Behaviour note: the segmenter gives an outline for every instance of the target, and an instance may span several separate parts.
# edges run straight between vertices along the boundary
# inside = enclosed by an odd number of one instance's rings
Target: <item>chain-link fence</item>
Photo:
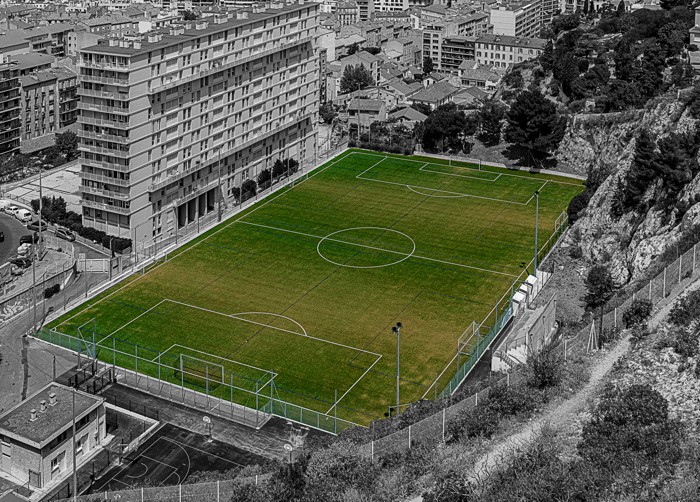
[[[698,268],[698,252],[700,252],[700,243],[698,243],[672,263],[667,266],[655,278],[631,288],[633,293],[626,298],[618,297],[609,302],[609,310],[602,316],[602,323],[598,319],[583,328],[572,337],[563,339],[554,349],[554,353],[560,355],[564,360],[581,355],[598,348],[596,333],[600,330],[615,330],[623,328],[622,315],[636,299],[649,300],[655,305],[669,296],[678,292],[689,280],[700,275]],[[410,448],[417,443],[433,443],[444,441],[449,433],[449,425],[454,419],[471,410],[481,401],[487,398],[492,387],[488,387],[461,401],[446,407],[441,411],[405,428],[361,446],[360,450],[363,455],[372,460],[378,457],[400,452]],[[514,370],[495,383],[495,386],[512,384],[524,380],[526,374],[521,370]],[[450,403],[446,398],[445,403]]]

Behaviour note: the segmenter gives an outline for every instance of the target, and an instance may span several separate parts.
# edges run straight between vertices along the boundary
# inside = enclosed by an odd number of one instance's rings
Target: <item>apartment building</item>
[[[439,66],[442,71],[457,75],[459,68],[464,60],[475,60],[475,47],[477,37],[468,37],[455,36],[444,38],[442,45],[441,58]]]
[[[423,57],[431,57],[435,68],[441,71],[448,71],[454,68],[449,64],[450,58],[454,53],[452,43],[448,44],[448,53],[451,53],[447,58],[443,58],[443,49],[445,40],[457,37],[472,37],[481,35],[489,32],[490,28],[488,14],[481,12],[475,12],[470,14],[446,17],[425,23],[423,33]],[[443,67],[443,60],[448,63],[448,67]]]
[[[69,125],[76,122],[78,110],[77,81],[77,74],[68,68],[59,67],[34,72],[21,77],[22,92],[21,97],[22,108],[21,119],[22,140],[32,140],[56,132]]]
[[[0,54],[0,154],[12,153],[19,150],[20,142],[20,130],[21,125],[20,112],[20,101],[21,97],[20,84],[20,73],[18,63],[11,61],[7,55]]]
[[[409,7],[409,0],[375,0],[375,12],[393,12],[406,11]]]
[[[506,68],[516,63],[530,60],[535,58],[541,53],[545,46],[547,41],[539,38],[517,37],[503,35],[489,34],[477,38],[475,45],[475,59],[479,64],[492,66],[496,68]]]
[[[318,115],[318,62],[313,43],[318,29],[318,3],[285,4],[273,3],[269,9],[257,8],[255,12],[239,11],[174,27],[167,33],[151,33],[143,40],[128,41],[112,39],[81,51],[79,91],[83,224],[140,242],[165,236],[232,201],[234,189],[282,157],[295,159],[303,164],[316,156],[316,132],[313,127]]]
[[[523,0],[522,2],[514,3],[510,3],[506,5],[494,6],[490,11],[490,21],[493,26],[493,33],[497,34],[521,37],[535,37],[539,35],[542,25],[542,0]]]

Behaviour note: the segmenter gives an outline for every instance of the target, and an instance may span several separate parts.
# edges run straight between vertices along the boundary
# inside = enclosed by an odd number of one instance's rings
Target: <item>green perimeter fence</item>
[[[275,373],[259,369],[260,375],[235,376],[230,371],[223,379],[218,375],[203,375],[201,371],[191,372],[160,361],[159,352],[142,346],[134,346],[134,352],[127,352],[80,337],[69,335],[53,329],[43,328],[36,333],[38,339],[69,350],[90,361],[96,360],[102,370],[111,369],[117,382],[168,400],[186,405],[213,415],[232,420],[258,429],[273,415],[330,433],[336,434],[359,424],[279,399],[274,381]]]

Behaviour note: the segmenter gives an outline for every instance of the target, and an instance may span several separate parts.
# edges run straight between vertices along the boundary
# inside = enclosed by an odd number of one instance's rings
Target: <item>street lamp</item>
[[[535,191],[534,195],[536,202],[535,227],[534,250],[534,274],[535,278],[537,277],[538,261],[538,224],[539,202],[539,191]]]
[[[397,347],[396,370],[396,414],[399,415],[400,395],[400,334],[402,326],[402,322],[397,322],[395,326],[392,328],[392,332],[396,335],[397,341]]]

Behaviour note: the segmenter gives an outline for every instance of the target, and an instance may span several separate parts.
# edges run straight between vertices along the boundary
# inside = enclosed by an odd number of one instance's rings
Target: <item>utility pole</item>
[[[73,470],[72,480],[73,482],[73,498],[74,502],[77,501],[78,488],[77,481],[76,449],[76,431],[75,408],[75,395],[76,391],[74,386],[72,389],[72,448]]]
[[[398,322],[392,329],[392,333],[396,334],[397,340],[397,349],[396,372],[396,415],[400,414],[399,413],[400,399],[400,334],[402,326],[402,322]]]
[[[535,223],[534,256],[534,276],[537,277],[538,261],[538,224],[539,202],[539,191],[535,191],[536,208]]]

